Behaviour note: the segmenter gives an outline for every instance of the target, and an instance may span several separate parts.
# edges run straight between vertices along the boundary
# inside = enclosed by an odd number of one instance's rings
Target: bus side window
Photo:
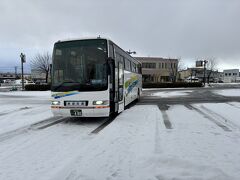
[[[136,64],[132,62],[132,72],[136,72]]]
[[[109,44],[109,57],[110,57],[114,59],[114,49],[113,44]]]
[[[129,60],[125,58],[124,60],[125,64],[125,68],[127,71],[131,71],[131,64]]]

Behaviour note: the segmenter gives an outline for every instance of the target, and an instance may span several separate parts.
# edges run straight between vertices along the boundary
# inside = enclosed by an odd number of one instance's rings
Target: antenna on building
[[[101,39],[100,35],[96,38]]]

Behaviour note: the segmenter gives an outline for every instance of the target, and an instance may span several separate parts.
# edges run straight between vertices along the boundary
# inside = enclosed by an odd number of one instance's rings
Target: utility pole
[[[205,75],[206,73],[206,63],[209,61],[205,60],[201,62],[205,63],[204,64],[204,78],[203,76],[204,85],[205,87],[206,79]]]
[[[22,76],[22,90],[24,90],[24,77],[23,64],[24,63],[26,62],[26,58],[25,54],[22,53],[20,54],[21,62]]]

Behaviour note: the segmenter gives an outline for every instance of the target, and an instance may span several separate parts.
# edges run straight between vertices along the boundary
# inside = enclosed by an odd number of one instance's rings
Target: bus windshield
[[[94,40],[81,40],[75,41],[59,42],[55,44],[53,54],[52,79],[52,91],[58,91],[56,92],[77,90],[80,91],[98,91],[107,89],[107,45],[106,40],[100,39],[96,39]]]

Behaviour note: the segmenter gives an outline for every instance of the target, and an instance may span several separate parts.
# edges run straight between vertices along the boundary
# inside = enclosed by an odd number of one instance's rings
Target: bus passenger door
[[[123,62],[119,61],[118,64],[118,113],[122,112],[124,109],[124,67]]]
[[[109,70],[110,82],[110,99],[109,97],[110,101],[110,112],[111,114],[116,112],[116,108],[114,107],[116,107],[115,98],[115,83],[116,85],[115,80],[115,61],[114,63],[113,59],[109,58],[111,59],[108,59]]]

